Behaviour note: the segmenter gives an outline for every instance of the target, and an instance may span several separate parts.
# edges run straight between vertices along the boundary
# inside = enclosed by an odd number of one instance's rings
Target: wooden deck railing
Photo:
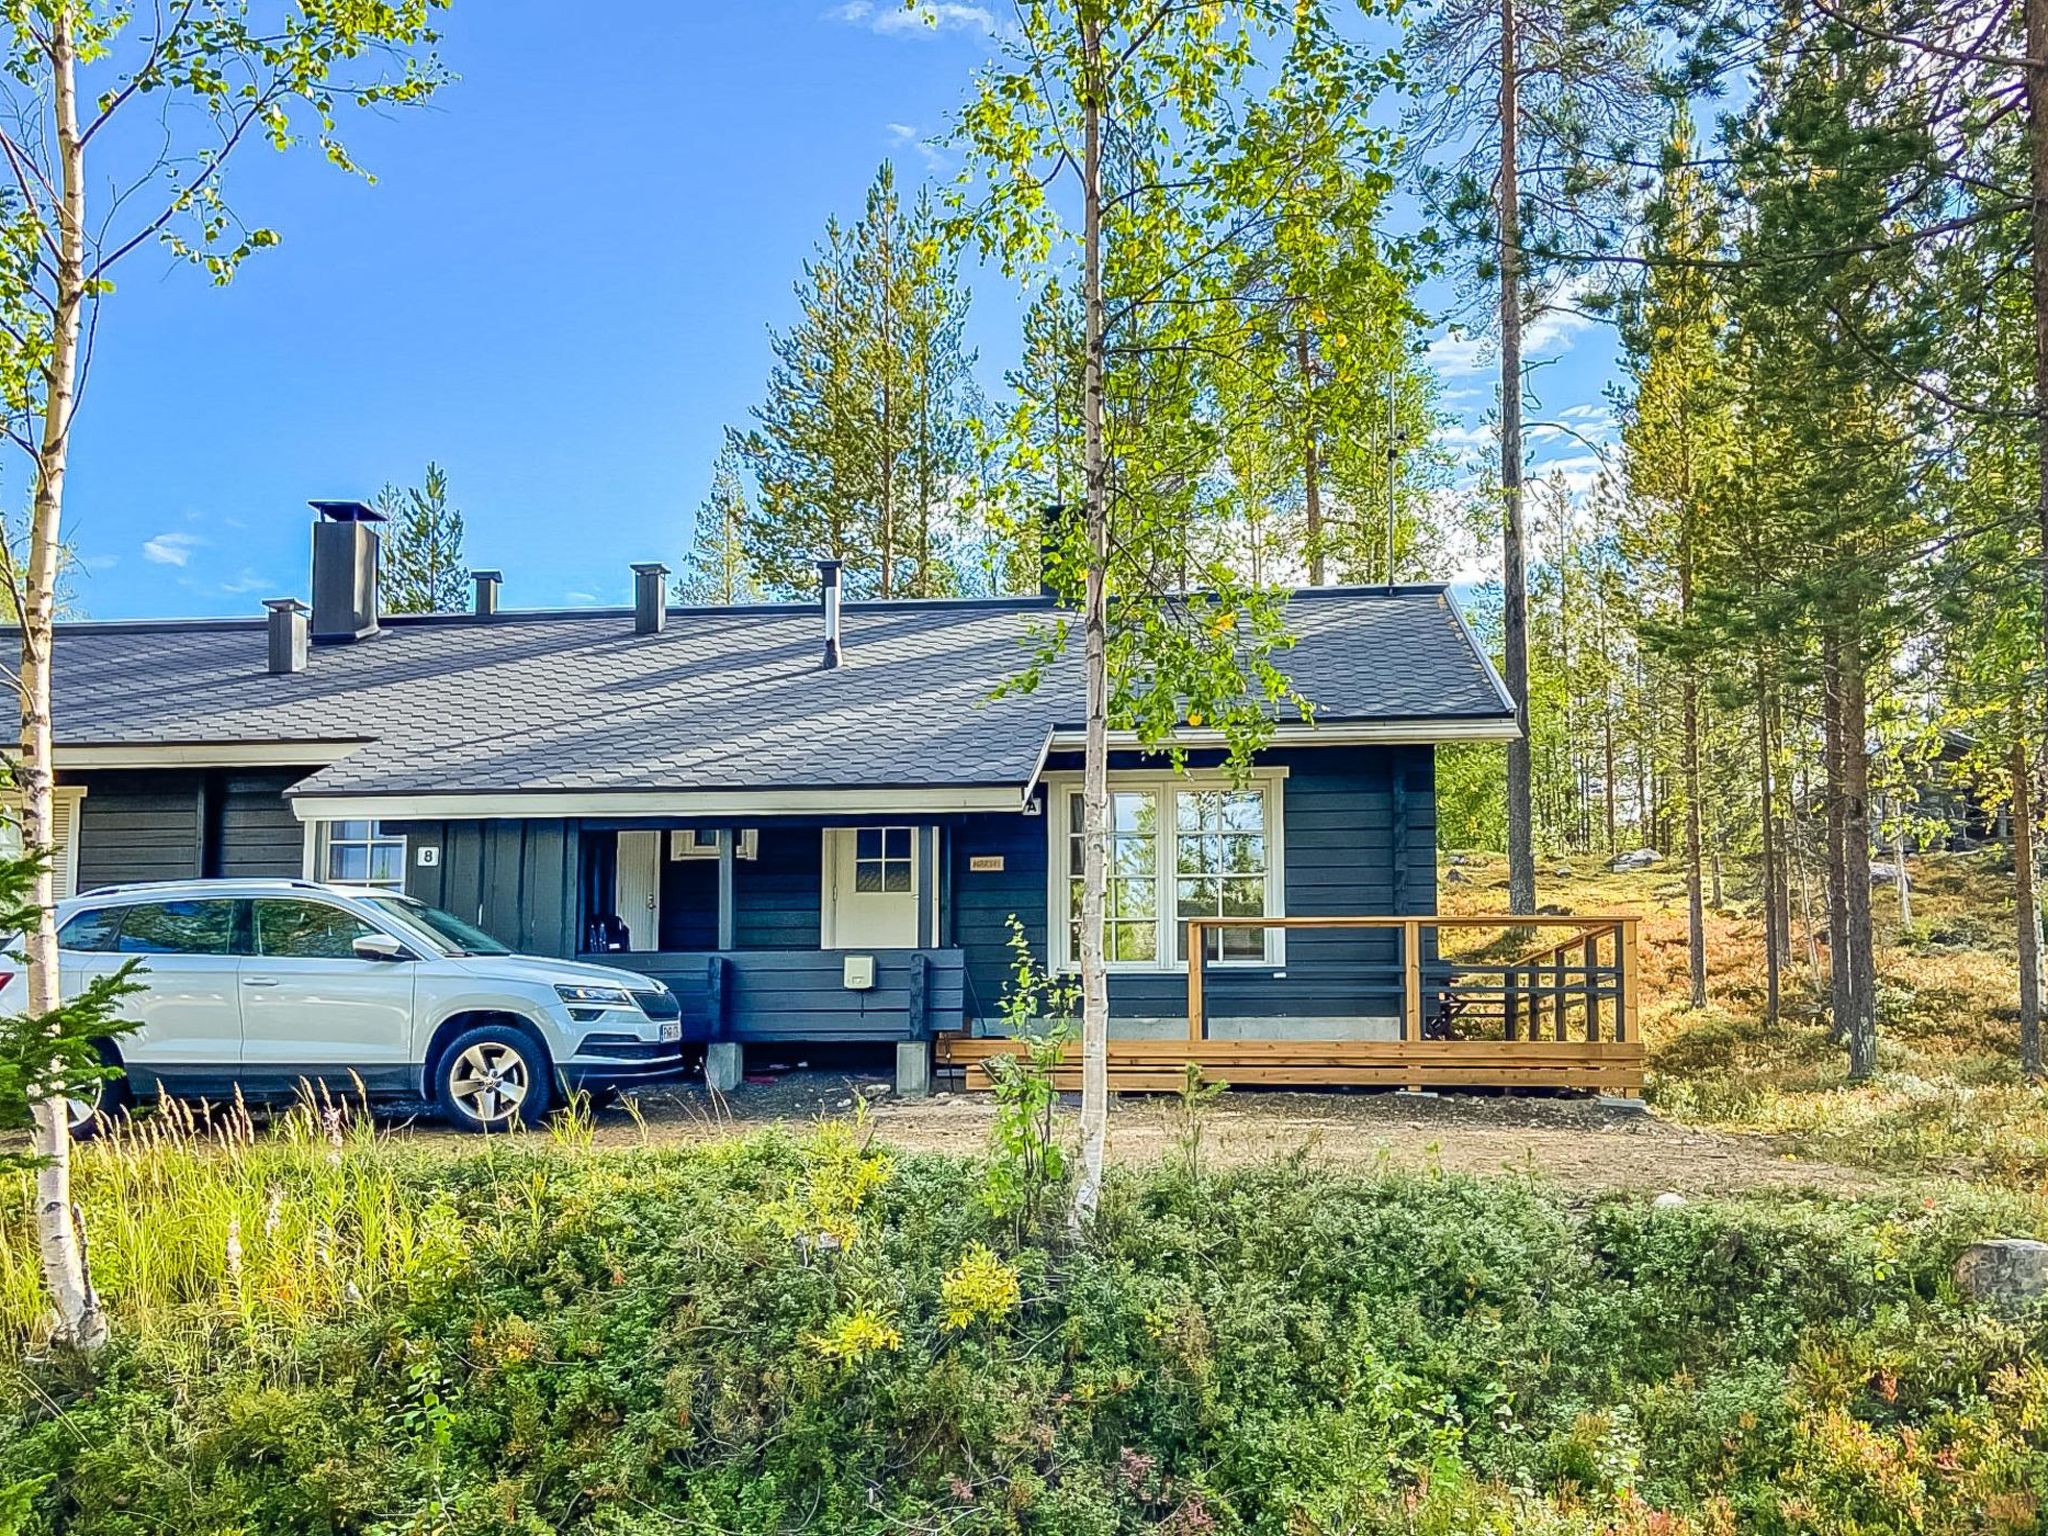
[[[1208,1039],[1208,933],[1223,931],[1385,932],[1398,936],[1392,967],[1351,961],[1341,968],[1361,999],[1398,995],[1399,1040],[1458,1040],[1626,1042],[1638,1040],[1638,918],[1627,916],[1504,916],[1204,918],[1187,921],[1189,1039]],[[1497,934],[1495,943],[1444,952],[1447,934]],[[1305,969],[1318,962],[1305,956]]]
[[[1110,1038],[1110,1084],[1119,1091],[1172,1091],[1183,1085],[1190,1063],[1209,1079],[1239,1085],[1554,1088],[1640,1093],[1645,1061],[1638,1031],[1638,920],[1629,916],[1204,918],[1188,921],[1187,1038]],[[1205,960],[1210,932],[1283,929],[1290,938],[1282,977],[1272,964],[1225,965]],[[938,1063],[974,1072],[990,1058],[1020,1049],[1014,1039],[941,1035]],[[1063,1089],[1079,1084],[1079,1046],[1070,1042],[1055,1077]],[[1212,1029],[1212,1008],[1223,997],[1232,1029],[1222,1036]],[[1394,1039],[1374,1037],[1373,1025],[1392,1016]],[[1288,1007],[1276,1008],[1275,988],[1289,988]],[[1386,933],[1389,943],[1343,942]],[[1326,1035],[1317,1035],[1316,1018],[1331,1019]]]

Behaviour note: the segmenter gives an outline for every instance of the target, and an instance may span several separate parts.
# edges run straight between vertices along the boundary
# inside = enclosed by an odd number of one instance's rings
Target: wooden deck
[[[1638,1095],[1644,1083],[1644,1054],[1638,1031],[1637,921],[1633,917],[1421,918],[1347,917],[1190,921],[1187,1038],[1112,1039],[1108,1044],[1109,1081],[1114,1092],[1179,1091],[1192,1062],[1207,1080],[1238,1086],[1378,1086],[1416,1088],[1544,1088]],[[1208,1028],[1213,971],[1199,959],[1208,949],[1207,929],[1273,927],[1354,935],[1385,931],[1394,953],[1331,968],[1356,988],[1360,1016],[1395,1016],[1400,1038],[1396,1040],[1215,1038]],[[953,1034],[937,1039],[938,1066],[963,1072],[970,1088],[988,1084],[985,1062],[1021,1049],[1016,1039]],[[1079,1044],[1066,1046],[1055,1080],[1064,1089],[1079,1088],[1081,1068]]]

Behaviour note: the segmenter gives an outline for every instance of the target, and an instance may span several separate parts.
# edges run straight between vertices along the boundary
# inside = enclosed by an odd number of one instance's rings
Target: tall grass
[[[473,1233],[445,1194],[422,1194],[422,1174],[432,1157],[381,1131],[359,1104],[319,1094],[308,1096],[261,1128],[240,1100],[220,1110],[169,1103],[145,1119],[123,1119],[76,1150],[75,1183],[96,1282],[113,1309],[117,1327],[144,1338],[171,1332],[242,1334],[251,1344],[297,1335],[309,1322],[451,1274],[468,1263]],[[32,1218],[30,1178],[19,1175],[0,1191],[0,1346],[34,1348],[47,1324]]]

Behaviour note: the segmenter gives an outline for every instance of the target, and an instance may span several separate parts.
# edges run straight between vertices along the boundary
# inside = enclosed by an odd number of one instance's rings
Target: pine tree
[[[750,517],[741,451],[729,436],[714,465],[712,485],[695,516],[692,545],[673,590],[679,602],[697,605],[728,605],[752,602],[759,597],[747,553]]]
[[[770,339],[776,363],[752,429],[734,439],[760,494],[760,515],[749,523],[747,555],[764,590],[785,596],[814,590],[818,558],[840,559],[849,593],[882,597],[942,595],[959,587],[949,551],[965,480],[972,467],[973,358],[962,341],[967,304],[953,249],[928,194],[922,191],[905,214],[891,165],[884,162],[867,194],[861,218],[849,229],[834,219],[797,285],[800,319]]]
[[[1532,806],[1524,472],[1522,329],[1533,298],[1555,276],[1563,251],[1604,253],[1614,248],[1631,178],[1628,171],[1653,92],[1647,35],[1621,5],[1550,0],[1441,0],[1414,38],[1425,103],[1415,126],[1425,146],[1463,152],[1423,170],[1421,188],[1452,236],[1486,252],[1475,268],[1478,279],[1494,281],[1499,345],[1500,524],[1503,556],[1504,676],[1524,731],[1507,750],[1507,812],[1511,910],[1530,913],[1536,903]]]
[[[447,477],[439,465],[429,461],[422,486],[406,489],[388,483],[378,494],[373,505],[389,519],[383,537],[381,574],[382,602],[386,611],[395,614],[458,612],[467,608],[469,572],[464,563],[464,514],[449,504]]]

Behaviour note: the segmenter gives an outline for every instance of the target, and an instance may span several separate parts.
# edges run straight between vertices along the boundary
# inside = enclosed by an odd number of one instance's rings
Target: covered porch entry
[[[743,824],[701,821],[584,822],[577,837],[578,952],[582,957],[659,977],[683,999],[686,1037],[707,1046],[707,1077],[721,1088],[737,1081],[745,1045],[768,1041],[896,1043],[900,1087],[919,1092],[928,1084],[930,1042],[941,1032],[962,1028],[967,990],[962,952],[946,942],[946,821],[877,816],[860,818],[764,818]]]

